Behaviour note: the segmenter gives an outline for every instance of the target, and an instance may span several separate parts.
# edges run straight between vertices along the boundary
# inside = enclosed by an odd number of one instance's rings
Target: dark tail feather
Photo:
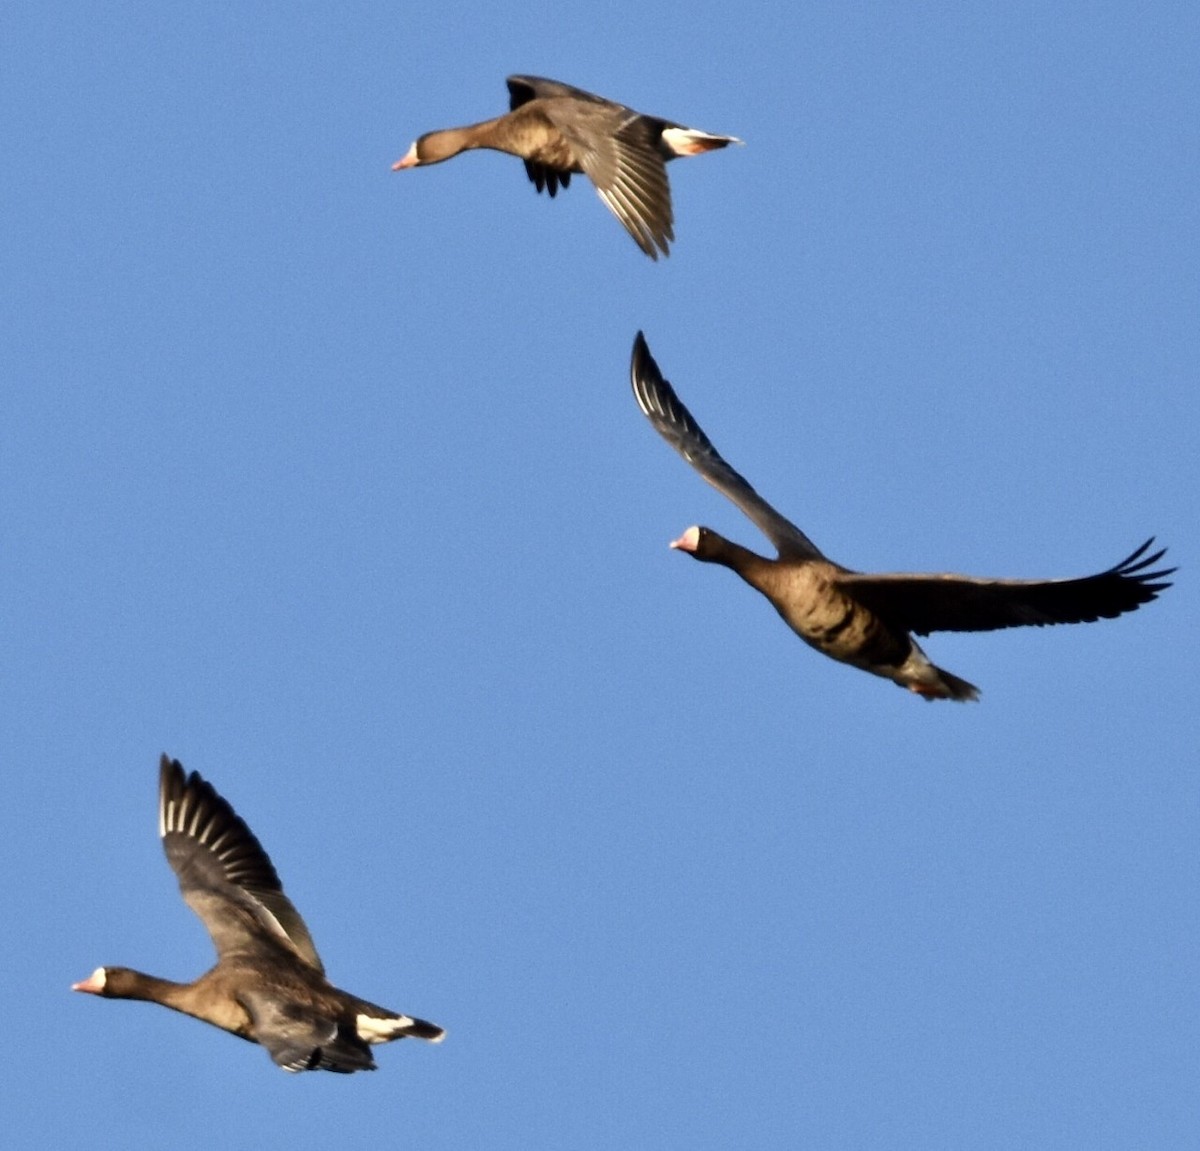
[[[980,693],[976,686],[932,664],[924,664],[922,678],[898,681],[898,686],[903,686],[929,701],[945,699],[963,702],[978,700]]]
[[[403,1034],[407,1037],[415,1037],[436,1043],[441,1041],[445,1035],[444,1029],[436,1025],[420,1019],[412,1018],[411,1023],[404,1029]]]
[[[961,702],[978,701],[980,694],[979,689],[973,684],[939,667],[935,669],[939,677],[941,685],[944,689],[944,693],[936,696],[931,694],[926,698],[943,698]]]

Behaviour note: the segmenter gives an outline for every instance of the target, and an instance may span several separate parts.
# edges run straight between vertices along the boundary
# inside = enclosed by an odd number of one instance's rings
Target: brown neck
[[[433,164],[449,159],[467,150],[483,147],[504,149],[502,139],[495,129],[502,117],[475,124],[431,132],[422,138],[419,148],[421,164]]]
[[[728,540],[709,529],[705,529],[700,544],[692,554],[694,558],[703,562],[716,563],[731,569],[751,585],[761,590],[764,579],[768,579],[775,565],[773,561],[759,555],[740,545]]]
[[[127,968],[107,968],[104,988],[101,993],[104,997],[150,1001],[190,1014],[190,993],[194,990],[193,985],[173,982]]]
[[[126,968],[107,968],[104,989],[98,993],[104,997],[139,1000],[153,1002],[209,1023],[246,1038],[250,1027],[250,1019],[244,1008],[223,979],[220,968],[215,968],[192,983],[178,983]]]

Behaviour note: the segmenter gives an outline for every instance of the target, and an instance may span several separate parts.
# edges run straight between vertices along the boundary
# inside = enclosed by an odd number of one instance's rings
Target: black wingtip
[[[160,757],[159,790],[159,802],[161,811],[167,798],[176,796],[183,791],[186,784],[186,771],[180,761],[162,753]]]
[[[1151,598],[1159,592],[1171,586],[1170,582],[1149,582],[1162,580],[1178,571],[1177,567],[1173,567],[1151,571],[1147,570],[1159,562],[1168,550],[1164,547],[1148,555],[1145,554],[1155,542],[1153,535],[1127,557],[1110,569],[1110,573],[1138,583],[1146,591],[1152,593]]]
[[[661,380],[661,372],[651,353],[642,330],[637,331],[633,345],[631,359],[631,378],[636,392],[640,378],[647,374],[651,374]]]
[[[207,793],[211,791],[218,805],[226,803],[197,772],[189,773],[181,762],[163,753],[160,758],[160,808],[168,800],[179,800],[188,790],[196,790],[198,795],[203,795],[207,800]]]
[[[690,435],[707,444],[705,437],[666,379],[650,351],[643,333],[639,329],[634,342],[631,363],[631,383],[636,402],[641,410],[651,421],[659,432],[691,463],[691,456],[680,445],[674,432],[668,429],[678,424]]]
[[[650,351],[643,332],[638,330],[633,344],[630,367],[630,377],[631,385],[637,404],[644,414],[652,418],[656,405],[653,396],[654,392],[666,386],[660,370]]]

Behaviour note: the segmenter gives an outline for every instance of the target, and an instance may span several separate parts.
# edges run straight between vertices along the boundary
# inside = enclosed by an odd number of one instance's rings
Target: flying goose
[[[393,1012],[330,985],[307,928],[285,893],[270,860],[249,828],[210,784],[164,755],[159,766],[159,831],[167,858],[178,878],[183,898],[205,925],[217,949],[217,965],[192,983],[176,983],[122,967],[101,967],[71,989],[104,997],[153,1001],[266,1047],[274,1062],[287,1071],[325,1070],[342,1073],[376,1069],[369,1045],[411,1036],[439,1043],[444,1029],[423,1020]]]
[[[741,509],[776,547],[778,559],[763,558],[705,527],[692,526],[670,545],[701,561],[725,565],[766,597],[795,633],[822,654],[883,677],[928,699],[977,700],[976,686],[932,664],[910,633],[924,635],[936,631],[984,631],[1016,626],[1087,622],[1118,616],[1154,599],[1171,584],[1162,581],[1177,569],[1148,570],[1160,561],[1166,549],[1147,554],[1153,538],[1110,569],[1088,577],[1059,580],[1014,580],[984,579],[952,574],[860,574],[827,559],[802,531],[776,511],[721,456],[662,375],[640,331],[632,351],[631,378],[635,399],[656,430],[704,479]]]
[[[569,184],[572,173],[583,172],[591,179],[599,195],[644,252],[653,259],[669,253],[669,243],[674,240],[672,207],[665,162],[680,156],[694,155],[742,142],[735,137],[710,134],[639,113],[627,107],[566,84],[540,77],[515,75],[507,78],[511,112],[483,123],[431,132],[416,139],[404,157],[393,165],[393,171],[442,162],[469,149],[488,148],[520,156],[538,193],[545,189],[551,197]]]

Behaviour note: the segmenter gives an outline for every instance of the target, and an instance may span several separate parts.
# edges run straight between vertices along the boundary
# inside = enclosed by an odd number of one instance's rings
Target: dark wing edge
[[[286,895],[272,863],[253,832],[215,788],[194,771],[189,776],[180,762],[162,754],[160,762],[159,807],[159,833],[169,862],[177,875],[186,902],[197,912],[217,943],[214,926],[205,915],[215,914],[214,898],[246,906],[266,930],[286,944],[305,962],[323,973],[323,966],[305,922]],[[213,889],[201,890],[188,872],[197,865]]]
[[[1165,579],[1176,571],[1175,567],[1152,570],[1165,554],[1165,547],[1147,555],[1154,542],[1153,536],[1131,554],[1105,571],[1086,577],[1044,581],[980,579],[951,574],[899,574],[878,575],[847,573],[838,579],[847,592],[888,621],[922,636],[935,631],[986,631],[1012,627],[1094,622],[1124,615],[1157,598],[1171,583]]]
[[[634,341],[630,367],[632,389],[640,409],[659,433],[706,481],[729,499],[752,520],[774,545],[782,557],[801,559],[825,558],[802,531],[772,508],[737,471],[726,463],[662,374],[649,349],[643,333],[639,330]]]
[[[511,75],[506,78],[506,85],[510,94],[510,110],[514,110],[524,104],[536,99],[571,98],[609,105],[613,102],[582,89],[551,79],[529,75]]]

